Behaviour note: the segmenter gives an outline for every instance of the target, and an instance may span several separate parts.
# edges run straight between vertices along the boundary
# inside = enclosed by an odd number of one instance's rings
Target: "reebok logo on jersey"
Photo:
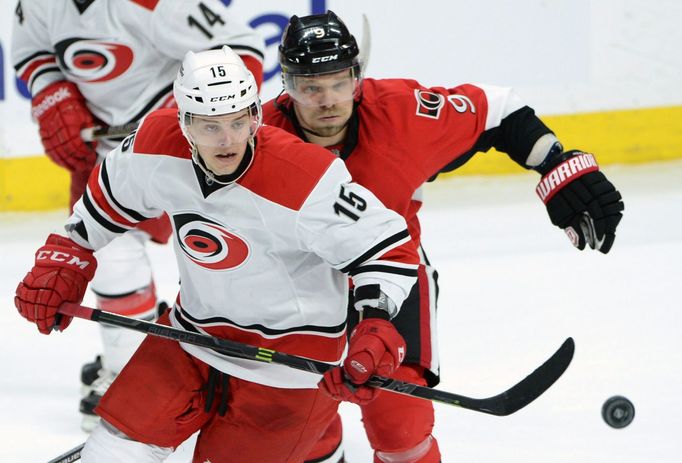
[[[567,184],[579,177],[585,174],[599,169],[595,159],[593,155],[589,153],[581,153],[564,161],[547,174],[542,179],[536,188],[536,192],[545,205],[553,196],[553,195]]]
[[[37,105],[32,109],[32,113],[33,117],[37,119],[41,117],[45,112],[63,100],[72,96],[72,95],[68,88],[62,86],[60,89],[53,93],[47,96]]]
[[[193,213],[174,214],[172,218],[175,225],[177,243],[186,256],[193,262],[199,266],[209,270],[221,271],[236,269],[246,262],[250,253],[250,248],[246,241],[239,236],[227,230],[225,226],[215,221]]]

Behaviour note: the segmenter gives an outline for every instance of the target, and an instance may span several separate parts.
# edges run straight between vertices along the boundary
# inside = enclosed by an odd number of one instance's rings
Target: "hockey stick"
[[[367,16],[363,13],[362,20],[363,18],[363,35],[361,43],[360,48],[358,59],[359,59],[362,73],[364,77],[364,75],[369,62],[370,53],[371,49],[371,31],[369,21]]]
[[[82,129],[80,135],[83,141],[90,142],[103,138],[121,138],[126,136],[136,129],[138,125],[136,122],[117,126],[98,126]]]
[[[535,400],[561,376],[571,362],[574,351],[574,340],[569,337],[553,355],[532,373],[511,388],[497,395],[487,398],[477,399],[380,376],[372,376],[367,385],[398,393],[498,416],[504,416],[512,414]],[[187,331],[115,314],[71,303],[63,303],[58,312],[62,314],[125,328],[164,338],[213,349],[224,355],[245,359],[283,365],[312,373],[323,374],[335,366],[323,362],[207,335]]]
[[[49,461],[48,463],[70,463],[79,460],[81,456],[81,452],[85,445],[85,442],[79,445],[59,456]]]

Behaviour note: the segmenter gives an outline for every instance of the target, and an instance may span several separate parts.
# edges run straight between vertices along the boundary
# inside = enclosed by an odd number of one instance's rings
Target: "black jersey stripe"
[[[385,239],[364,253],[346,266],[340,269],[341,272],[346,273],[350,272],[375,255],[379,254],[399,241],[409,238],[409,234],[407,229],[405,229],[398,233],[397,233],[390,237]]]
[[[387,273],[406,276],[413,277],[417,277],[418,273],[416,268],[412,269],[408,268],[396,267],[387,265],[375,264],[371,264],[369,265],[361,265],[350,271],[349,275],[353,276],[364,273],[372,272],[376,272]]]
[[[90,198],[89,192],[85,191],[87,192],[83,196],[83,202],[87,210],[97,223],[108,230],[112,232],[121,234],[129,230],[111,222],[102,216],[97,210],[93,204]]]
[[[56,56],[53,52],[46,50],[42,50],[32,54],[23,60],[15,64],[14,63],[14,68],[18,75],[20,70],[22,68],[30,62],[38,58],[45,56]]]
[[[183,308],[176,304],[177,309],[175,312],[176,318],[183,326],[187,327],[191,326],[194,332],[198,332],[193,324],[199,325],[219,323],[227,325],[231,325],[237,328],[245,330],[255,330],[267,335],[275,336],[280,335],[285,335],[289,333],[306,332],[314,334],[319,333],[338,334],[342,333],[346,326],[346,321],[338,325],[329,327],[324,326],[308,325],[299,326],[285,329],[276,329],[268,328],[260,324],[256,324],[245,326],[240,325],[224,317],[212,317],[205,319],[200,319],[193,317],[186,312]]]
[[[40,67],[35,71],[29,77],[27,84],[27,86],[30,90],[32,95],[34,94],[33,90],[33,86],[36,80],[41,76],[48,73],[53,72],[57,73],[61,75],[61,71],[59,67],[52,65],[48,66]]]
[[[87,229],[83,221],[79,221],[74,227],[73,229],[84,241],[88,242],[88,234]]]
[[[118,208],[136,221],[140,222],[149,219],[138,212],[132,209],[127,208],[118,202],[113,193],[111,189],[110,182],[108,178],[107,163],[105,158],[100,171],[101,178],[108,195],[111,200]]]

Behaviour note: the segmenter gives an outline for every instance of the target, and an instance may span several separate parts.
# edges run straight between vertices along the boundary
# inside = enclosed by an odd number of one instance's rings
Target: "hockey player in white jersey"
[[[32,114],[38,124],[46,155],[71,174],[70,207],[83,194],[88,176],[93,168],[122,139],[102,139],[95,143],[87,143],[81,139],[81,129],[97,125],[122,125],[136,122],[152,110],[173,105],[172,83],[179,65],[187,50],[206,50],[228,44],[239,54],[259,82],[262,78],[263,40],[255,31],[229,14],[222,3],[217,0],[188,1],[180,0],[21,0],[17,3],[12,41],[12,58],[18,76],[27,83],[32,95]],[[171,229],[167,217],[145,221],[98,252],[99,270],[91,285],[99,308],[147,320],[156,316],[157,298],[150,264],[145,251],[145,243],[149,238],[162,243],[167,242]],[[80,407],[84,414],[83,429],[90,430],[98,419],[93,411],[101,395],[135,350],[142,338],[139,334],[112,327],[101,328],[104,348],[102,358],[84,366],[81,376],[85,387]]]
[[[77,203],[66,227],[68,236],[51,235],[36,254],[35,265],[17,288],[15,303],[20,313],[46,334],[67,327],[71,320],[56,313],[63,301],[80,302],[96,265],[93,253],[140,221],[167,212],[173,225],[175,251],[181,279],[180,291],[172,310],[161,317],[159,323],[337,364],[348,349],[344,362],[324,377],[276,365],[227,357],[209,349],[148,336],[103,397],[96,411],[103,419],[90,436],[83,452],[83,461],[157,462],[166,458],[175,447],[199,430],[193,462],[302,462],[335,414],[339,397],[369,400],[376,391],[361,384],[373,374],[390,375],[401,363],[406,345],[391,323],[416,280],[419,259],[402,217],[384,207],[370,191],[353,182],[343,162],[322,147],[304,142],[280,129],[261,125],[261,109],[254,78],[234,52],[227,48],[187,54],[173,87],[179,110],[161,109],[146,116],[140,126],[92,172],[85,195]],[[356,308],[365,315],[345,345],[349,281],[352,276]],[[339,382],[344,375],[354,384]]]

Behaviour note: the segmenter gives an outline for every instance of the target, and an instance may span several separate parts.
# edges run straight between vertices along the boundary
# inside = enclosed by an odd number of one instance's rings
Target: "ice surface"
[[[552,226],[533,191],[537,177],[532,174],[506,177],[458,177],[427,186],[422,220],[426,250],[440,274],[439,341],[443,367],[441,389],[475,397],[497,394],[525,376],[548,357],[568,335],[576,340],[576,357],[566,373],[543,397],[510,417],[494,417],[436,403],[436,433],[446,462],[639,463],[676,463],[682,461],[682,444],[679,421],[682,411],[682,302],[682,162],[635,166],[608,166],[605,171],[625,197],[626,211],[610,254],[574,250],[561,231]],[[77,319],[65,333],[43,336],[17,315],[13,305],[14,288],[31,264],[34,251],[51,231],[60,231],[65,211],[40,214],[0,214],[0,294],[4,303],[0,314],[2,374],[0,378],[0,462],[44,462],[86,440],[79,427],[79,368],[100,350],[97,325]],[[349,463],[372,462],[356,406],[343,405],[346,455]],[[634,422],[626,429],[614,430],[601,421],[601,404],[612,395],[626,395],[637,407]],[[173,301],[177,277],[170,248],[152,245],[150,250],[161,295]],[[178,462],[191,460],[191,442],[179,449],[168,461]]]

